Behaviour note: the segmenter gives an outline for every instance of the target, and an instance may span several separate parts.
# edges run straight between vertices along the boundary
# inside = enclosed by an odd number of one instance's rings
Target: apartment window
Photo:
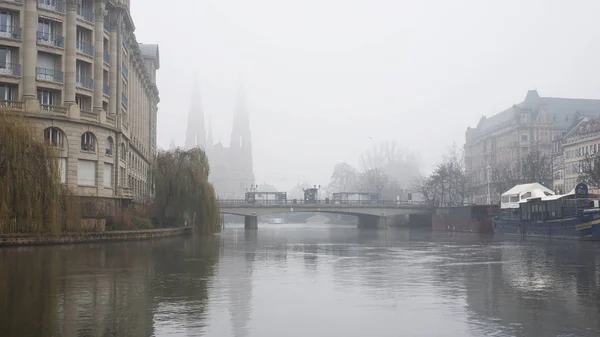
[[[78,169],[77,173],[78,177],[78,185],[91,186],[96,186],[96,162],[94,161],[78,159]]]
[[[58,34],[59,30],[60,23],[52,19],[45,17],[38,17],[38,40],[46,42],[54,43]]]
[[[112,179],[112,175],[113,165],[108,163],[104,163],[104,168],[103,175],[104,179],[103,183],[104,187],[111,188],[113,185]]]
[[[95,137],[92,132],[87,132],[83,133],[81,137],[81,149],[82,151],[86,151],[95,152],[95,147],[96,143],[95,141]]]
[[[5,11],[0,11],[0,35],[9,37],[13,37],[14,27],[14,16],[13,12]]]
[[[112,137],[110,137],[110,136],[106,138],[105,145],[105,155],[108,156],[112,156],[114,143]]]
[[[92,70],[91,69],[91,64],[78,60],[76,62],[76,82],[78,86],[83,87],[89,89],[93,89],[93,82],[91,74]]]
[[[18,66],[13,63],[15,58],[13,54],[13,50],[9,48],[4,47],[0,47],[0,73],[4,74],[13,75],[20,75],[14,71],[16,71]]]
[[[0,84],[0,100],[5,101],[12,101],[13,99],[13,95],[16,94],[16,87],[6,84]]]
[[[46,142],[52,146],[58,147],[60,148],[64,148],[65,138],[64,133],[59,128],[55,127],[49,127],[44,130],[44,138]]]
[[[42,52],[38,52],[37,63],[37,78],[43,80],[58,81],[62,81],[62,73],[56,70],[60,69],[60,63],[59,58],[53,54]]]
[[[92,102],[91,97],[90,97],[83,95],[77,94],[75,98],[76,104],[79,106],[81,111],[91,111],[92,109]]]
[[[38,101],[43,105],[55,105],[55,103],[58,103],[58,99],[56,98],[57,96],[55,91],[44,89],[38,89],[37,91]]]
[[[528,139],[528,135],[521,135],[521,141],[527,141]]]

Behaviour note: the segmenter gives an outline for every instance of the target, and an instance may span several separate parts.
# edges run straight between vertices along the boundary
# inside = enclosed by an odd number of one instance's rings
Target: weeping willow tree
[[[162,226],[182,225],[187,221],[195,226],[200,232],[207,233],[219,232],[220,228],[219,206],[213,186],[208,180],[210,170],[208,160],[204,151],[199,147],[188,150],[179,149],[159,152],[152,169],[152,173],[154,181],[154,199],[153,203],[154,217]]]
[[[61,187],[59,170],[54,149],[43,141],[38,129],[34,127],[23,117],[0,111],[0,233],[57,233],[63,230],[77,227],[77,216],[66,216],[65,209],[72,211],[67,191]]]

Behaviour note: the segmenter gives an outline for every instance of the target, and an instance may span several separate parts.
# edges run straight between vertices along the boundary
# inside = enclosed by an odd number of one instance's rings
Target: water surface
[[[349,226],[311,225],[261,225],[257,232],[233,226],[217,236],[164,239],[153,241],[0,249],[0,336],[250,336],[254,337],[307,336],[525,336],[600,336],[600,244],[557,240],[502,240],[479,235],[426,233],[406,230],[366,231]]]

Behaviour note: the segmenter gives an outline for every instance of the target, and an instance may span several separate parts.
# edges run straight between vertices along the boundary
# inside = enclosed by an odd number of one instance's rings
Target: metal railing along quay
[[[359,200],[353,201],[327,200],[304,200],[300,199],[284,200],[255,200],[253,203],[243,199],[218,199],[219,205],[229,205],[234,206],[238,205],[253,206],[262,206],[266,205],[268,206],[291,205],[323,205],[336,206],[341,205],[345,206],[349,205],[372,206],[382,207],[380,206],[401,207],[408,207],[412,206],[415,207],[419,206],[424,207],[430,206],[428,203],[421,201],[410,201],[388,200]]]

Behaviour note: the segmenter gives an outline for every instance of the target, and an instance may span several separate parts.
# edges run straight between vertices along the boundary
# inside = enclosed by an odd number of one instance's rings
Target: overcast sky
[[[131,9],[139,42],[160,44],[161,68],[157,74],[160,94],[158,144],[167,149],[172,138],[179,146],[184,144],[186,118],[190,106],[194,79],[199,80],[205,114],[212,117],[214,138],[228,145],[239,74],[244,74],[254,147],[254,164],[257,183],[272,183],[282,190],[304,180],[312,184],[327,184],[334,164],[344,161],[357,166],[360,153],[378,140],[395,140],[420,154],[427,170],[439,160],[445,148],[453,142],[463,146],[466,126],[475,126],[482,115],[491,115],[522,101],[529,89],[537,89],[541,96],[600,98],[600,1],[594,0],[451,0],[172,0],[169,9],[160,0],[132,0]]]

